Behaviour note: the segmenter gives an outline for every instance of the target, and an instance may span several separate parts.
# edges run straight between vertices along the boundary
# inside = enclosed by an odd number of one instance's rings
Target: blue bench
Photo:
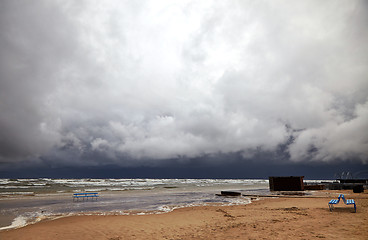
[[[354,200],[355,199],[345,199],[344,195],[342,195],[343,202],[347,205],[354,205],[354,209],[356,213],[356,204]]]
[[[76,200],[82,199],[83,201],[86,200],[88,201],[89,197],[90,198],[93,200],[98,200],[96,199],[100,196],[98,196],[98,193],[74,193],[73,196],[73,201]]]
[[[330,200],[328,204],[330,210],[331,212],[334,208],[334,205],[339,203],[340,201],[341,198],[345,204],[348,205],[354,205],[354,209],[356,213],[356,205],[354,200],[352,199],[345,199],[344,195],[342,194],[340,194],[338,198],[339,199],[334,199]]]
[[[340,194],[338,198],[339,199],[334,199],[330,200],[330,203],[329,201],[328,205],[331,212],[334,208],[334,205],[339,203],[340,201],[341,196],[342,198],[342,194]]]

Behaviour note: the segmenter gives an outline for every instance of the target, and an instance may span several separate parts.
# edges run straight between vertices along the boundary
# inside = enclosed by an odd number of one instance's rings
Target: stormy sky
[[[368,5],[366,1],[252,1],[248,0],[214,1],[91,1],[52,1],[2,0],[0,7],[0,163],[5,166],[28,163],[67,166],[96,166],[115,165],[124,167],[157,166],[200,159],[209,164],[227,163],[227,157],[236,154],[238,161],[254,161],[302,163],[339,163],[350,162],[367,166],[368,158]]]

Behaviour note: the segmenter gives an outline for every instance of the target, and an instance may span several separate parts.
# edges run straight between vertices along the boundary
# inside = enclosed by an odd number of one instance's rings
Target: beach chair
[[[330,210],[332,213],[333,208],[334,210],[334,205],[339,203],[340,202],[340,198],[343,197],[343,194],[340,194],[338,198],[339,199],[334,199],[330,200],[330,202],[328,204]]]
[[[354,210],[356,213],[356,204],[354,200],[355,199],[345,199],[344,195],[342,195],[342,199],[345,204],[348,205],[354,205]]]

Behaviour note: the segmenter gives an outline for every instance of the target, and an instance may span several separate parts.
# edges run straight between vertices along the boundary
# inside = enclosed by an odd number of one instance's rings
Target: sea
[[[179,208],[195,206],[222,205],[220,206],[247,204],[251,203],[251,198],[243,196],[237,197],[230,197],[218,196],[223,191],[236,191],[246,195],[265,195],[269,194],[268,180],[262,179],[61,179],[39,178],[37,179],[0,179],[0,230],[22,227],[31,224],[44,220],[76,215],[128,215],[159,214],[169,212]],[[73,193],[96,192],[100,195],[98,199],[78,200],[73,200]]]

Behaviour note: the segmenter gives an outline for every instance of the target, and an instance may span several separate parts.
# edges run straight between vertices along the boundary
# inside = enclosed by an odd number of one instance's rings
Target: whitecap
[[[1,227],[0,230],[4,230],[9,229],[17,228],[25,226],[27,223],[27,218],[23,216],[17,216],[9,226]]]

